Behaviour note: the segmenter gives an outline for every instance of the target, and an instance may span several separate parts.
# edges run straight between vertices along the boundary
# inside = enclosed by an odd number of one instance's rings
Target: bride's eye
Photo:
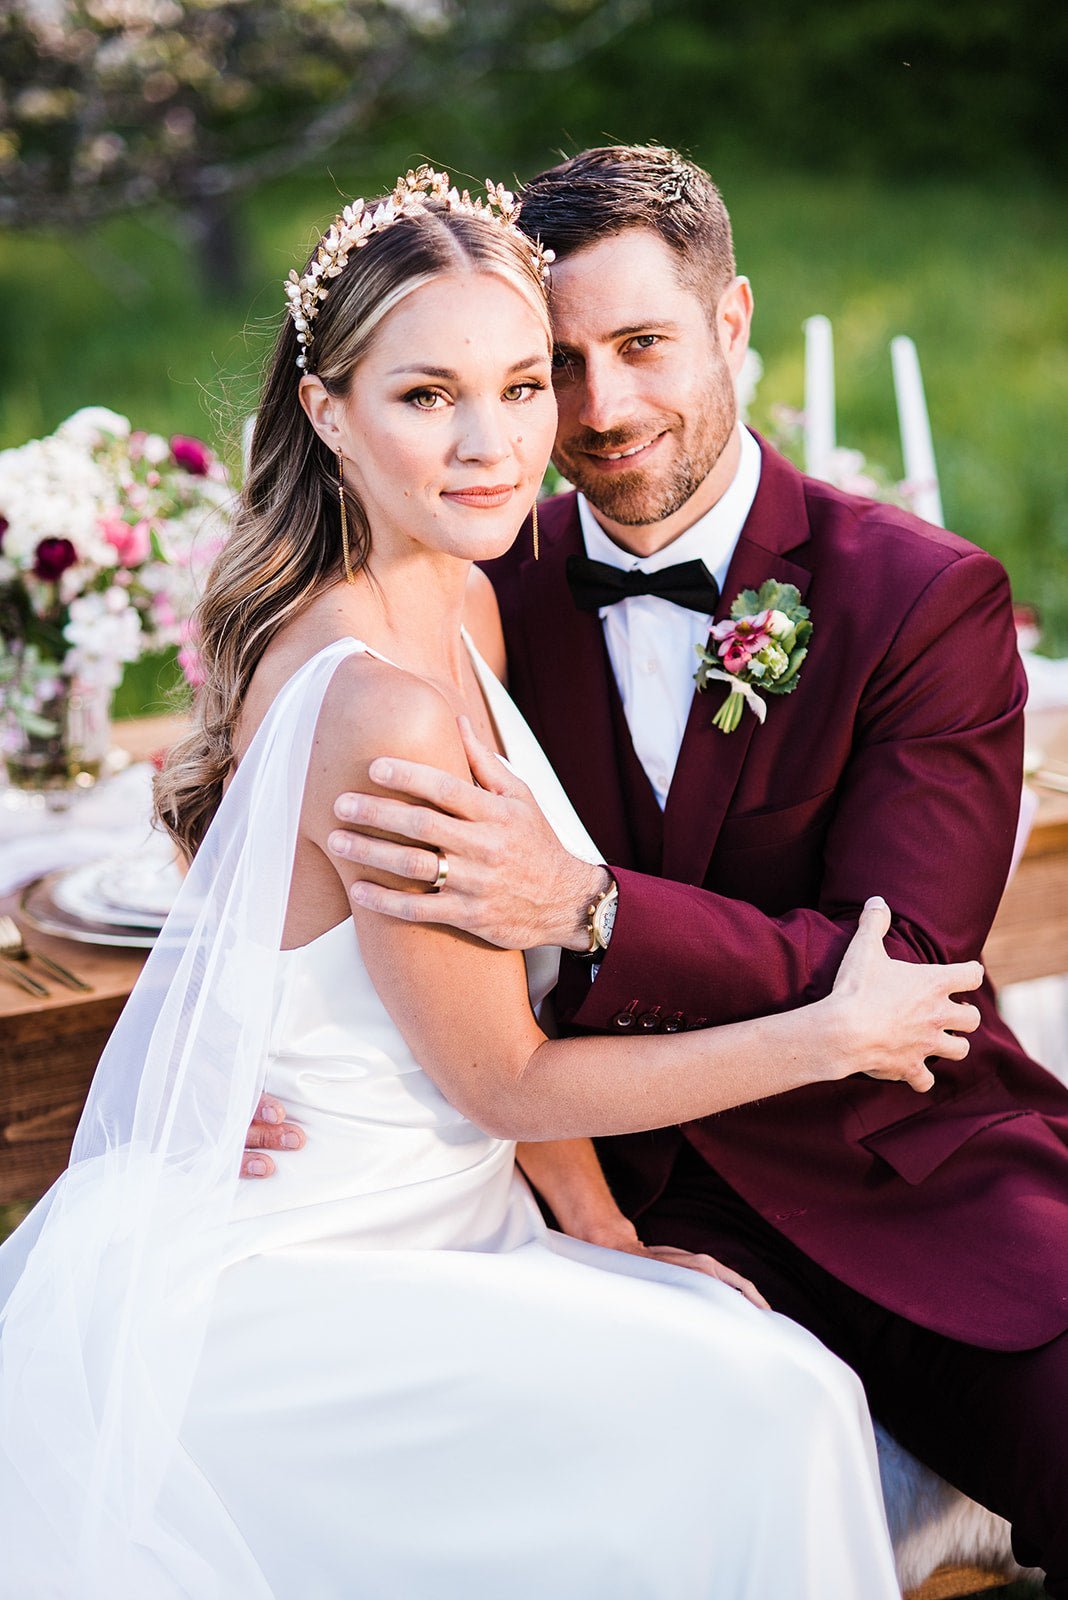
[[[412,404],[415,408],[429,411],[439,409],[448,402],[446,398],[440,391],[427,388],[420,388],[411,391],[404,396],[405,402]]]
[[[503,398],[510,402],[521,402],[530,400],[534,394],[544,390],[544,384],[535,380],[524,380],[523,382],[512,384],[503,391]]]

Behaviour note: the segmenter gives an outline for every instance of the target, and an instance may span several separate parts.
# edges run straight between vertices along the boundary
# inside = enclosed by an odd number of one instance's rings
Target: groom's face
[[[653,231],[633,227],[565,257],[552,268],[552,309],[555,347],[554,384],[560,413],[553,461],[566,478],[584,493],[610,531],[650,527],[652,545],[669,542],[719,498],[734,472],[736,407],[733,376],[742,363],[747,345],[751,300],[745,279],[735,279],[713,308],[680,282],[675,254]]]

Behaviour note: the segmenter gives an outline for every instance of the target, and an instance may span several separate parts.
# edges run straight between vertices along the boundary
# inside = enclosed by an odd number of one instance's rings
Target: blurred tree
[[[651,9],[649,0],[423,0],[13,0],[2,0],[0,18],[0,221],[23,228],[70,228],[161,201],[185,224],[200,248],[206,279],[216,295],[242,289],[241,254],[234,222],[234,198],[266,178],[308,166],[343,138],[363,131],[384,112],[417,107],[452,84],[456,93],[496,68],[572,62]]]

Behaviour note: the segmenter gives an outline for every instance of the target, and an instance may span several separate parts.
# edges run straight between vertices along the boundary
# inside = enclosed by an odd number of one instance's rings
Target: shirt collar
[[[587,556],[626,571],[639,570],[651,573],[693,559],[701,559],[722,589],[735,547],[756,495],[761,471],[761,456],[758,444],[749,430],[739,425],[740,450],[738,467],[731,483],[719,500],[696,522],[661,550],[647,557],[637,557],[615,544],[597,521],[592,509],[581,492],[576,498]]]

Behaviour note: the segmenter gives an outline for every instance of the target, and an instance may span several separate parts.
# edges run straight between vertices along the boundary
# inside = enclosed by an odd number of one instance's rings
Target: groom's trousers
[[[1012,1523],[1014,1552],[1021,1564],[1045,1568],[1049,1594],[1068,1600],[1068,1332],[1034,1350],[1006,1353],[968,1346],[927,1330],[869,1300],[823,1270],[769,1225],[687,1145],[679,1154],[665,1193],[636,1222],[644,1243],[666,1243],[712,1255],[750,1278],[774,1307],[808,1328],[857,1372],[864,1383],[873,1415],[910,1451],[953,1484]]]

